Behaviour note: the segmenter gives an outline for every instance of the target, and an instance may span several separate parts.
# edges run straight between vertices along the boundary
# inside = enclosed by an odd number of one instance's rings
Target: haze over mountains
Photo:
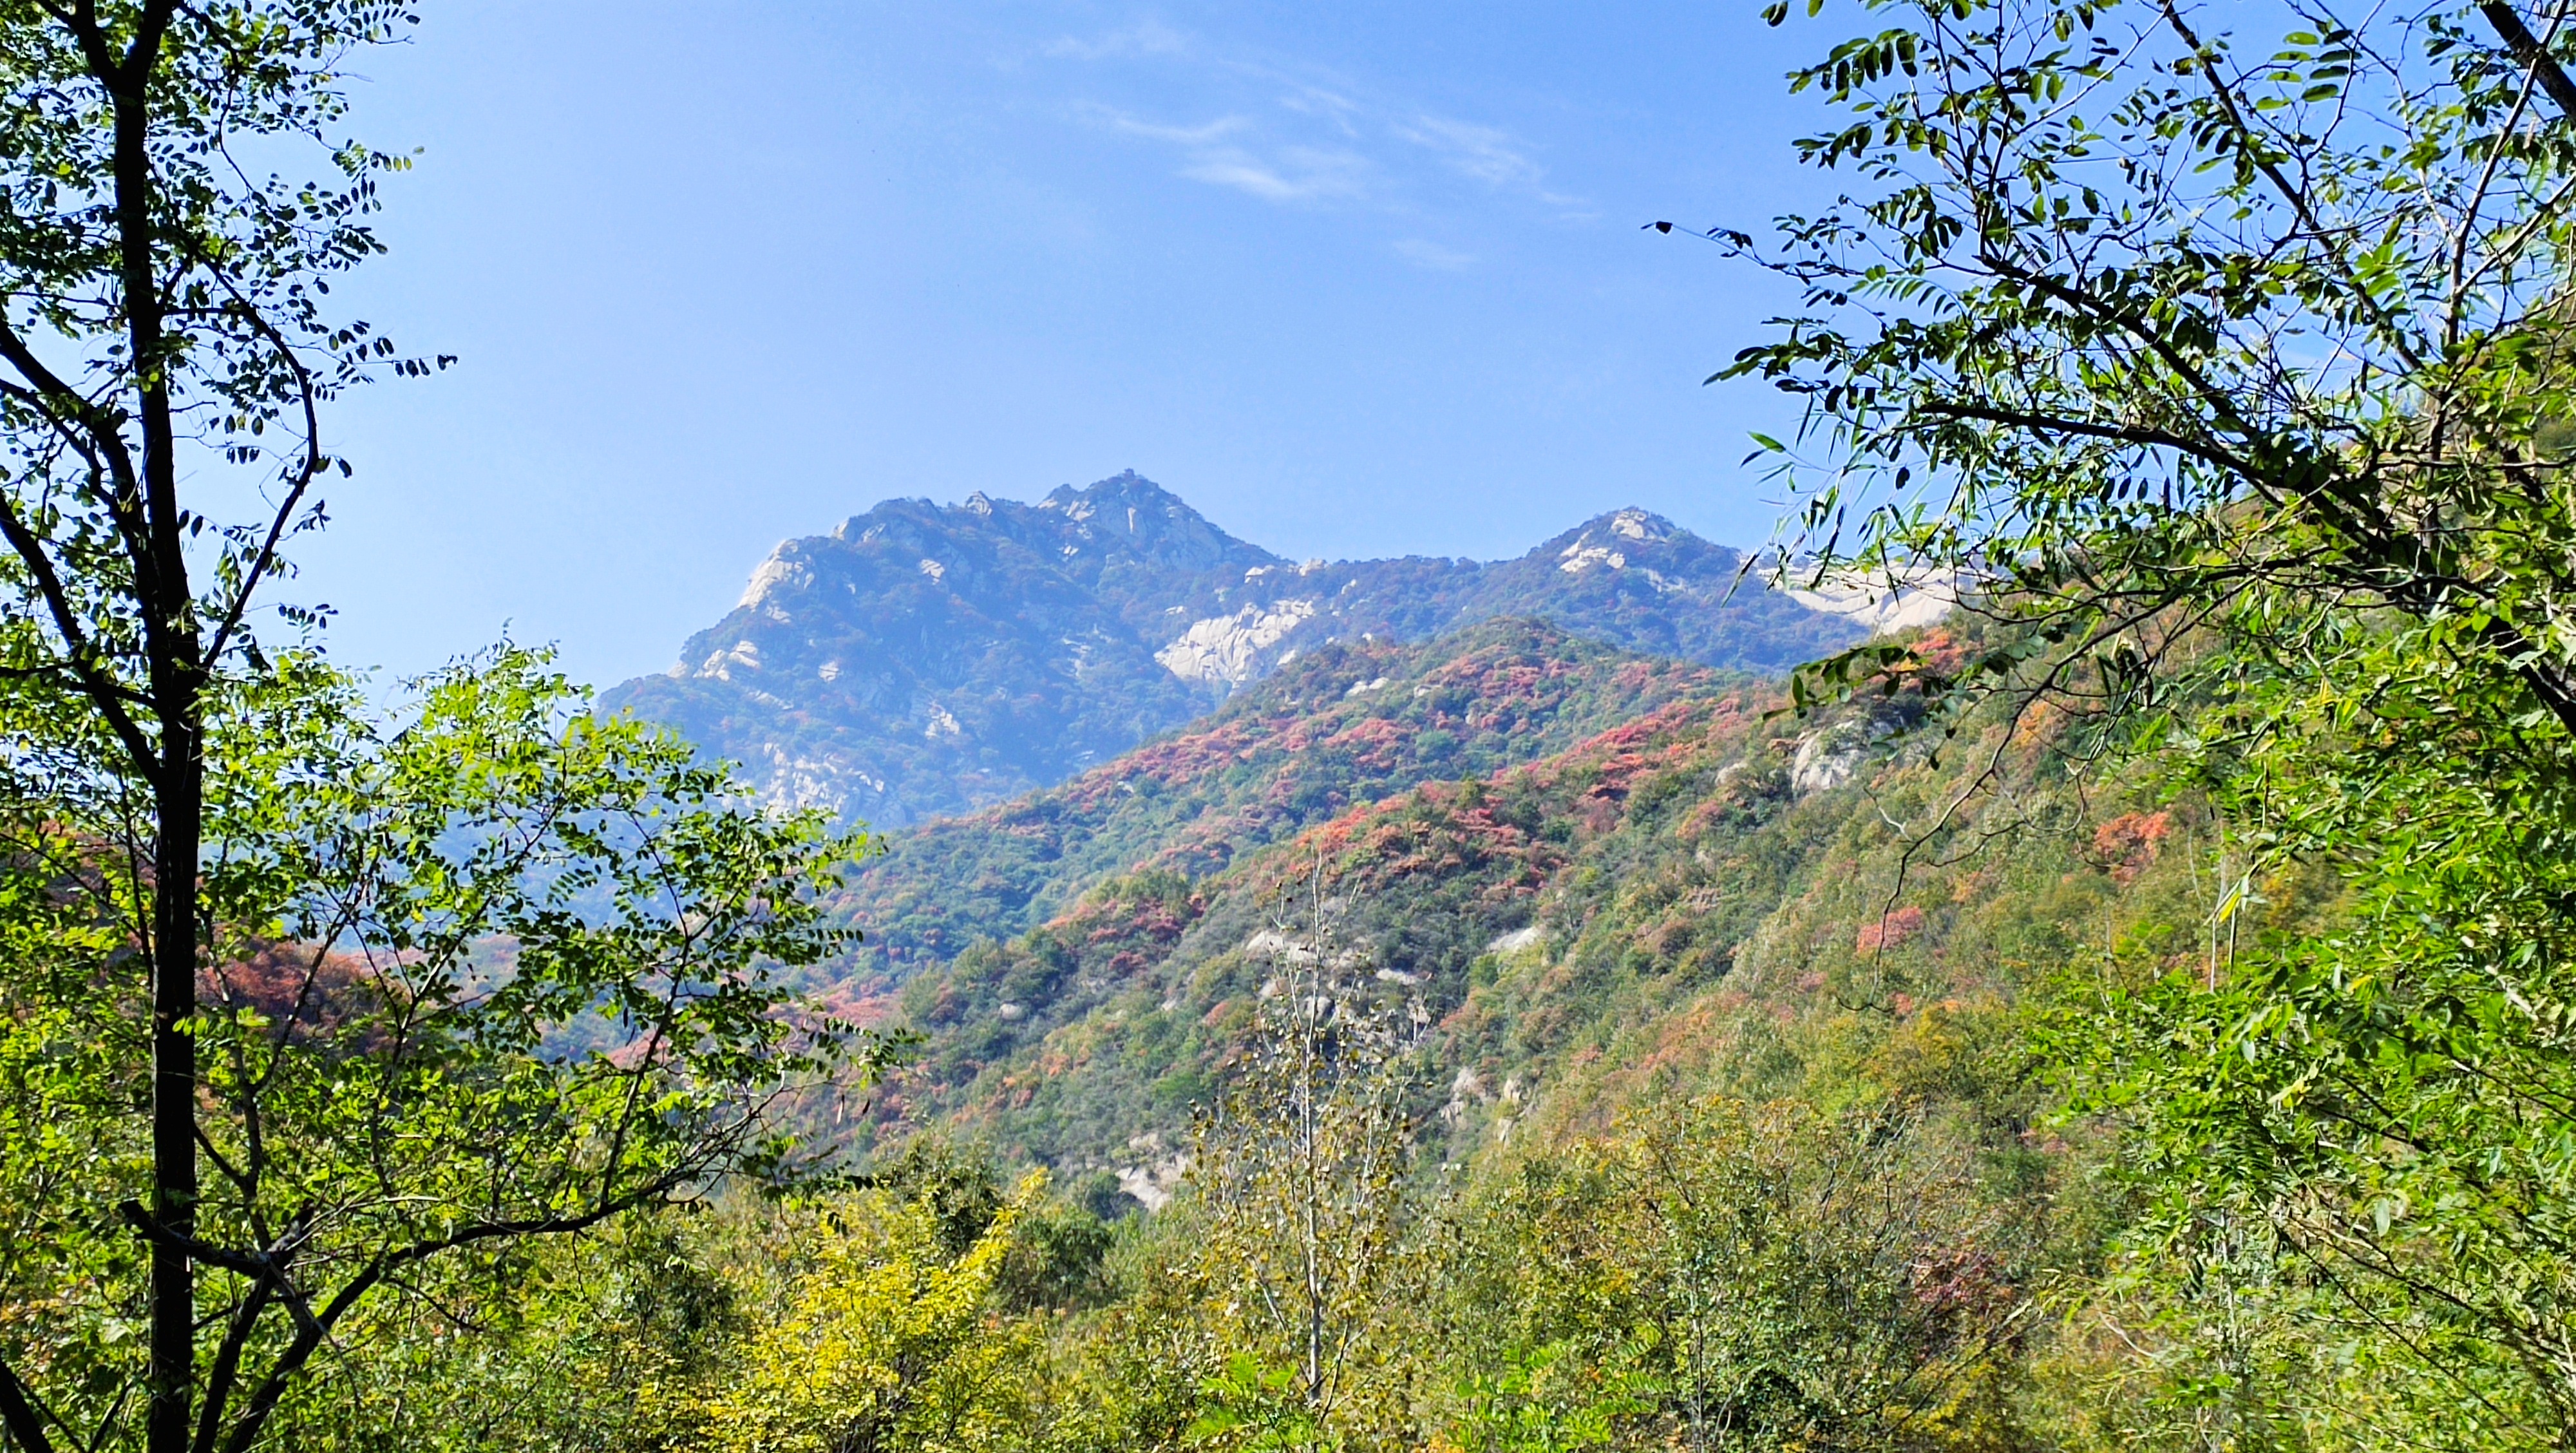
[[[1743,577],[1744,557],[1639,509],[1604,514],[1505,562],[1426,557],[1295,563],[1227,534],[1170,492],[1131,471],[1083,489],[1063,486],[1035,505],[975,495],[957,505],[890,499],[827,534],[785,541],[757,569],[735,610],[689,640],[669,674],[632,680],[605,693],[603,704],[667,722],[744,769],[771,798],[824,805],[884,828],[969,810],[1061,781],[1214,709],[1239,687],[1331,642],[1421,641],[1500,616],[1532,617],[1618,647],[1723,668],[1772,671],[1821,655],[1864,631],[1835,601],[1773,592]]]

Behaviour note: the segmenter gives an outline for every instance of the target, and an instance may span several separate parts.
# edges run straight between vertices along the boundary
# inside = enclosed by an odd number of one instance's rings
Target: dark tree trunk
[[[197,1009],[199,886],[203,801],[200,643],[185,555],[185,524],[176,491],[172,405],[154,213],[156,183],[149,150],[152,85],[172,4],[146,5],[133,38],[102,79],[115,102],[114,169],[122,293],[142,438],[140,497],[124,515],[140,610],[158,755],[149,765],[155,801],[151,943],[152,1000],[151,1213],[161,1233],[151,1238],[147,1453],[190,1453],[195,1398],[194,1258],[188,1250],[199,1194],[195,1123],[198,1076],[191,1024]],[[108,59],[105,45],[90,44],[93,57]]]
[[[197,1073],[190,1021],[196,1010],[197,935],[195,882],[200,847],[200,769],[193,726],[164,721],[166,781],[159,792],[152,956],[152,1217],[171,1235],[153,1238],[150,1273],[150,1398],[147,1442],[150,1453],[188,1453],[194,1398],[194,1260],[177,1238],[192,1234],[198,1189],[194,1126]]]

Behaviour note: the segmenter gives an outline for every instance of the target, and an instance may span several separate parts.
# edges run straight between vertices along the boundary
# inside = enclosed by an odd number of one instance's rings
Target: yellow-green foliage
[[[1764,1448],[2008,1448],[2018,1443],[2006,1397],[2034,1244],[2026,1209],[1991,1193],[1974,1147],[1904,1104],[1886,1101],[1833,1114],[1796,1103],[1713,1098],[1640,1112],[1606,1138],[1528,1155],[1478,1188],[1458,1212],[1446,1283],[1445,1350],[1466,1375],[1441,1420],[1462,1448],[1519,1446],[1494,1429],[1590,1426],[1630,1443],[1673,1437],[1693,1446]]]
[[[710,1387],[646,1390],[646,1397],[668,1400],[683,1431],[677,1446],[706,1453],[852,1453],[866,1449],[972,1450],[990,1448],[1022,1425],[1040,1332],[1035,1320],[998,1311],[991,1296],[1017,1227],[1045,1186],[1043,1174],[1031,1174],[962,1255],[948,1256],[935,1209],[878,1190],[807,1217],[787,1254],[797,1268],[778,1290],[778,1305],[738,1342]]]

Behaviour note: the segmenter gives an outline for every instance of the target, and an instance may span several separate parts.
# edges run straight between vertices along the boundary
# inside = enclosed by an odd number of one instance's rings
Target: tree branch
[[[25,1453],[54,1453],[54,1446],[44,1427],[44,1415],[40,1414],[25,1386],[5,1361],[0,1361],[0,1428],[5,1428],[11,1438],[23,1446]]]
[[[53,560],[6,496],[0,496],[0,534],[27,567],[69,652],[69,667],[148,782],[160,779],[159,758],[152,741],[125,708],[123,688],[98,669],[94,651]]]
[[[135,460],[113,416],[68,384],[39,357],[5,317],[0,317],[0,355],[28,382],[31,401],[57,433],[75,440],[64,418],[77,423],[97,455],[76,441],[73,446],[94,464],[102,456],[116,488],[101,497],[125,549],[136,601],[148,620],[158,613],[162,605],[158,582],[150,566],[147,524],[143,513],[142,490]]]
[[[297,1338],[279,1357],[250,1400],[220,1453],[249,1453],[279,1401],[335,1325],[364,1296],[400,1268],[450,1250],[497,1238],[578,1232],[665,1195],[688,1178],[675,1171],[625,1195],[594,1204],[590,1209],[573,1215],[480,1223],[448,1236],[381,1254],[339,1290],[318,1314],[309,1312],[300,1320]]]
[[[2380,328],[2387,343],[2412,369],[2423,370],[2425,362],[2399,329],[2385,305],[2354,274],[2332,232],[2315,216],[2305,192],[2292,185],[2270,153],[2261,149],[2263,142],[2241,109],[2233,91],[2218,72],[2218,53],[2205,45],[2183,18],[2176,0],[2161,0],[2162,12],[2179,37],[2193,50],[2211,93],[2245,146],[2244,154],[2268,180],[2299,221],[2333,257],[2346,285]]]
[[[272,323],[242,293],[221,267],[205,262],[209,272],[233,299],[237,307],[237,316],[266,339],[296,378],[299,404],[305,420],[303,464],[292,474],[286,497],[276,508],[268,529],[210,641],[204,658],[210,666],[219,664],[248,607],[254,591],[274,565],[281,542],[312,483],[330,464],[319,445],[318,388],[302,359]]]
[[[2225,469],[2251,482],[2262,475],[2249,461],[2218,447],[2145,426],[2103,424],[1988,405],[1929,400],[1919,406],[1924,412],[1939,416],[1994,423],[2036,432],[2070,434],[2150,447],[2171,449]]]
[[[2576,81],[2572,81],[2556,60],[2527,27],[2509,0],[2483,0],[2478,9],[2497,33],[2511,55],[2533,75],[2565,116],[2576,117]]]
[[[251,1334],[276,1292],[272,1284],[264,1280],[254,1283],[240,1306],[236,1309],[206,1379],[197,1430],[192,1444],[192,1453],[213,1453],[230,1396],[238,1380],[241,1356]]]

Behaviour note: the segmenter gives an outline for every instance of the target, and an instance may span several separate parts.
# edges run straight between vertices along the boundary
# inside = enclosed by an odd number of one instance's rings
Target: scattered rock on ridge
[[[1338,640],[1421,640],[1499,616],[1533,616],[1621,647],[1723,667],[1775,671],[1860,637],[1870,622],[1742,580],[1743,557],[1640,509],[1606,513],[1514,560],[1488,563],[1437,558],[1295,563],[1228,535],[1169,492],[1130,471],[1079,490],[1065,485],[1033,505],[976,494],[957,505],[890,499],[828,534],[783,542],[756,569],[733,611],[684,645],[679,666],[608,690],[602,704],[667,722],[744,769],[770,801],[819,805],[884,828],[971,809],[1063,780],[1196,717],[1298,654]]]

